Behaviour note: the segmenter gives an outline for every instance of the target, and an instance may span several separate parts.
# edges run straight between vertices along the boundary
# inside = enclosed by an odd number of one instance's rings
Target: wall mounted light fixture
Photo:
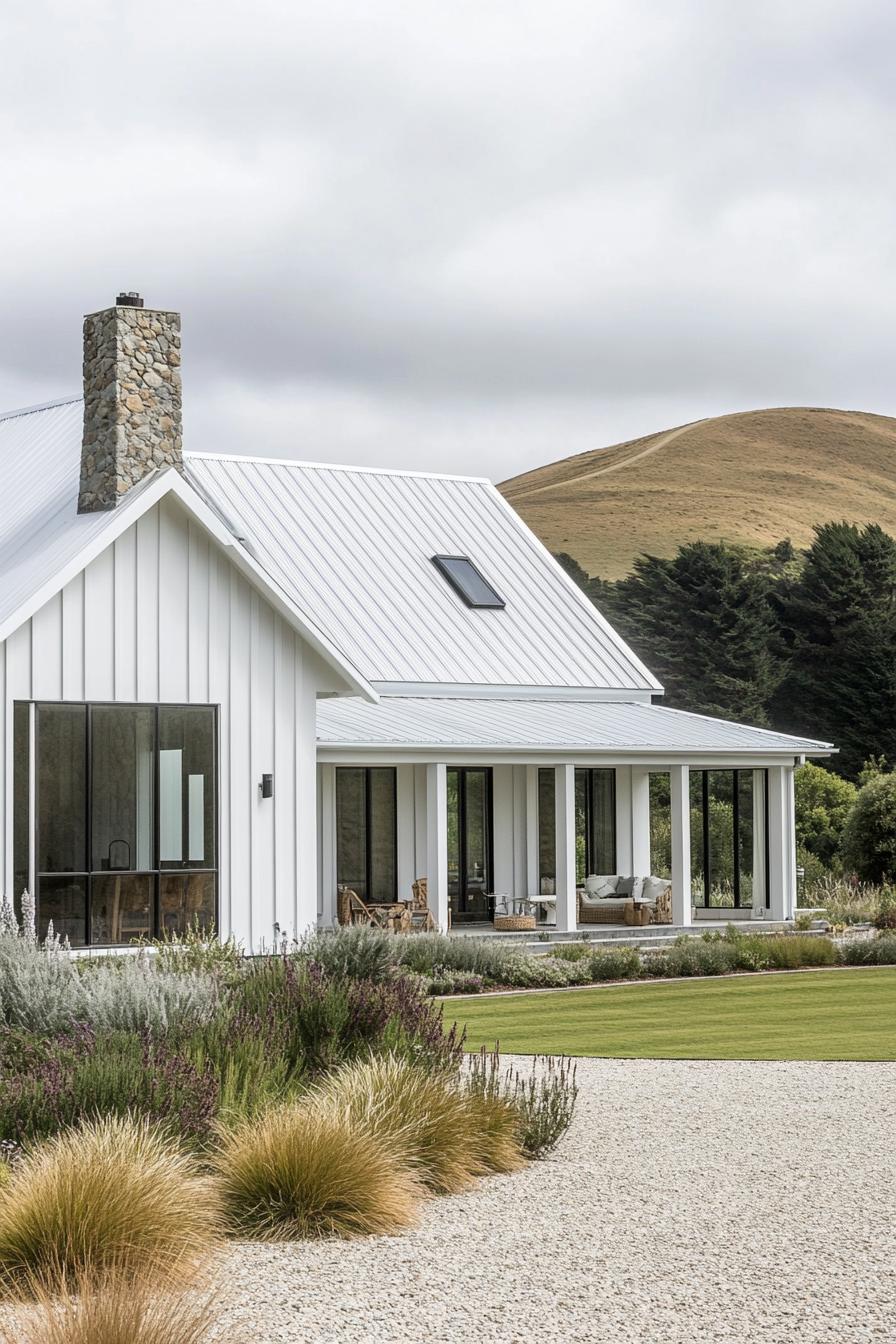
[[[272,773],[263,773],[259,787],[262,798],[269,798],[273,796],[273,777]]]

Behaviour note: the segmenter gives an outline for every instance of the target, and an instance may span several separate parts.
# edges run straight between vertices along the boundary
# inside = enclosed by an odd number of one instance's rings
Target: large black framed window
[[[27,869],[37,905],[38,932],[44,937],[51,920],[55,931],[75,945],[125,945],[137,938],[181,933],[193,926],[208,929],[215,925],[217,904],[217,709],[213,706],[40,702],[16,705],[14,754],[16,791],[14,811],[16,884]]]
[[[691,867],[693,905],[701,908],[738,909],[753,907],[757,884],[762,904],[769,908],[768,866],[768,801],[767,770],[740,769],[700,770],[689,770]],[[650,777],[651,870],[659,876],[671,877],[671,818],[669,774],[655,771]]]
[[[366,903],[393,903],[397,896],[397,775],[394,767],[336,767],[337,884],[353,889]]]
[[[580,886],[588,875],[611,875],[616,873],[616,776],[614,768],[578,768],[575,772],[576,849],[577,882]]]

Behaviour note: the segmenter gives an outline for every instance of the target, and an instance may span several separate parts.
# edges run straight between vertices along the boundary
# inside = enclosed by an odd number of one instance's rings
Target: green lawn
[[[896,966],[861,970],[826,971],[637,984],[546,993],[445,1000],[445,1020],[465,1025],[470,1049],[499,1042],[502,1052],[526,1054],[542,1053],[605,1057],[842,1060],[896,1060]]]

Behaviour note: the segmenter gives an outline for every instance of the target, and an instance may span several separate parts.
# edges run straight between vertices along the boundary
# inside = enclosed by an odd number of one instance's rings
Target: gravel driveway
[[[440,1199],[425,1207],[419,1228],[403,1236],[337,1243],[237,1247],[225,1265],[230,1321],[241,1340],[330,1343],[595,1341],[612,1344],[737,1340],[758,1344],[849,1344],[896,1339],[896,1140],[896,1064],[579,1060],[580,1103],[574,1127],[554,1156],[516,1175],[492,1178],[470,1195]]]

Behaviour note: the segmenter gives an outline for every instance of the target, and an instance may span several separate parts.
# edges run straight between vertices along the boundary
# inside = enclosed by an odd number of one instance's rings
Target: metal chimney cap
[[[119,293],[117,297],[116,302],[116,306],[127,306],[139,308],[144,308],[144,300],[137,292],[133,291]]]

